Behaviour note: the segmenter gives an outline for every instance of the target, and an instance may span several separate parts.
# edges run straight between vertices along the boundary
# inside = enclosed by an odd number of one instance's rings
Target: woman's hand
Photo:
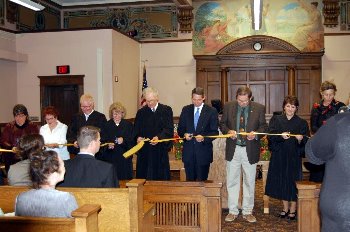
[[[289,133],[290,135],[290,132],[284,132],[283,131],[282,136],[284,139],[289,139],[290,137]]]

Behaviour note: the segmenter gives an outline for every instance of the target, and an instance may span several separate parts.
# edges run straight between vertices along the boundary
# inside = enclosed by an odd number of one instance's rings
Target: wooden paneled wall
[[[266,106],[267,120],[276,111],[281,111],[284,97],[289,94],[296,95],[301,103],[297,114],[309,121],[310,111],[313,103],[320,99],[319,90],[322,78],[322,64],[321,59],[324,52],[312,53],[304,53],[285,41],[269,36],[249,36],[236,41],[228,45],[219,51],[216,55],[210,56],[195,56],[197,64],[196,78],[197,86],[203,87],[206,91],[207,101],[210,105],[211,100],[216,99],[221,99],[222,103],[235,99],[236,91],[240,86],[247,85],[252,89],[254,100]],[[253,45],[257,42],[262,43],[262,49],[258,51],[254,50]]]

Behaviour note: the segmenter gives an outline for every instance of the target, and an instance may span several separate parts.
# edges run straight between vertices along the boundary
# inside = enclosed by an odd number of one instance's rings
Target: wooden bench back
[[[143,185],[146,180],[134,179],[127,183],[127,188],[67,188],[69,187],[61,188],[56,188],[59,190],[72,193],[75,197],[79,206],[86,204],[100,204],[102,209],[99,215],[99,228],[101,232],[130,231],[140,231],[142,226],[143,210]],[[14,211],[15,201],[16,197],[20,192],[27,191],[28,187],[6,186],[0,186],[0,208],[2,208],[5,213]]]
[[[55,218],[33,217],[21,217],[15,216],[7,217],[0,217],[0,225],[1,231],[12,232],[62,232],[60,231],[69,232],[98,232],[98,213],[101,209],[100,205],[84,205],[71,213],[74,218]]]
[[[156,211],[155,226],[155,231],[201,231],[205,232],[212,231],[221,231],[221,199],[220,190],[223,184],[212,182],[181,182],[159,181],[147,181],[144,187],[144,201],[155,204]]]

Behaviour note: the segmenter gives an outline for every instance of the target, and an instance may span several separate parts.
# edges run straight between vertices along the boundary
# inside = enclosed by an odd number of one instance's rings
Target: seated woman
[[[16,199],[15,210],[15,216],[22,216],[45,217],[71,217],[71,212],[76,209],[78,206],[74,196],[70,193],[59,191],[55,189],[56,184],[64,179],[65,169],[63,160],[58,155],[55,151],[37,151],[30,155],[30,174],[34,189],[19,194]]]
[[[11,149],[18,146],[19,139],[24,135],[33,134],[39,134],[39,127],[29,120],[29,116],[27,108],[23,104],[18,104],[14,106],[13,111],[14,121],[7,123],[3,130],[1,134],[0,143],[1,148],[6,149]],[[2,153],[2,157],[5,164],[5,169],[7,173],[11,165],[19,161],[14,155],[13,153]]]
[[[44,140],[42,136],[38,134],[32,134],[28,135],[24,135],[20,140],[17,148],[16,155],[21,161],[15,164],[11,165],[8,174],[8,181],[9,185],[20,186],[31,186],[32,182],[29,173],[30,161],[28,155],[36,151],[41,151],[44,146]]]
[[[58,117],[58,111],[52,106],[47,106],[43,111],[43,115],[45,119],[46,123],[46,124],[41,127],[40,130],[40,134],[44,137],[45,145],[46,146],[48,150],[53,150],[57,152],[60,157],[64,160],[70,159],[69,153],[67,149],[67,146],[63,146],[62,144],[66,144],[67,142],[66,136],[68,127],[57,119]]]

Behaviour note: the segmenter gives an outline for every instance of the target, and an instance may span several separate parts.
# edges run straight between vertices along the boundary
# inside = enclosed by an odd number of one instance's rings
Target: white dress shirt
[[[66,144],[67,142],[66,136],[67,132],[67,125],[64,124],[59,121],[57,121],[58,123],[56,127],[51,131],[48,124],[43,125],[40,129],[40,134],[43,136],[45,144],[57,143],[60,144]],[[47,150],[53,150],[57,152],[60,157],[64,160],[70,159],[69,153],[67,149],[67,146],[64,146],[60,145],[59,148],[47,148]]]

